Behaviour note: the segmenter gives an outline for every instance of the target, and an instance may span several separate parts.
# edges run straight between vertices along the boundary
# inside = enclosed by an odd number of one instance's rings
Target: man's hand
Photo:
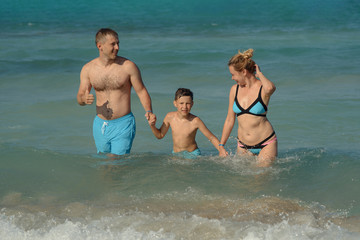
[[[85,104],[89,105],[93,103],[94,101],[94,95],[89,93],[89,90],[86,90],[85,94],[83,95],[84,101]]]

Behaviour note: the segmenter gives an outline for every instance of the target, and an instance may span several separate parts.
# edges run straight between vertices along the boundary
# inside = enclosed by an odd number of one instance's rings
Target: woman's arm
[[[229,103],[227,116],[225,120],[222,132],[221,141],[220,139],[219,154],[221,156],[227,156],[226,151],[223,145],[225,145],[229,137],[234,125],[236,116],[232,108],[234,102],[236,85],[234,85],[231,89],[229,95]]]
[[[264,75],[261,71],[258,65],[256,64],[255,63],[256,71],[256,75],[255,75],[261,82],[263,87],[264,95],[267,99],[269,99],[271,95],[275,92],[276,88],[274,83],[272,82],[267,78]]]

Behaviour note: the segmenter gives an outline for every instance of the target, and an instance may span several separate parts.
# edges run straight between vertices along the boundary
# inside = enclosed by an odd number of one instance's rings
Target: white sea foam
[[[50,217],[45,219],[37,214],[32,214],[30,217],[34,220],[38,218],[42,218],[42,225],[35,228],[21,226],[17,223],[22,216],[8,216],[4,214],[0,214],[0,239],[5,240],[60,240],[101,239],[105,240],[120,239],[192,239],[242,239],[246,240],[269,239],[325,239],[329,240],[336,239],[359,239],[360,233],[351,232],[332,223],[325,224],[324,226],[314,226],[310,223],[305,221],[301,223],[294,224],[286,220],[273,224],[253,221],[237,221],[229,219],[210,219],[193,215],[188,215],[184,213],[170,214],[156,214],[137,212],[132,212],[125,214],[115,214],[97,219],[83,219],[61,220]]]
[[[359,229],[360,219],[347,217],[346,213],[329,211],[323,206],[316,204],[309,205],[294,200],[263,196],[255,199],[243,199],[226,197],[219,195],[208,195],[190,187],[184,192],[177,191],[149,196],[131,196],[127,198],[115,193],[109,193],[101,198],[93,201],[63,203],[51,196],[42,196],[37,204],[30,203],[22,198],[20,193],[12,193],[3,198],[2,204],[8,206],[0,211],[0,239],[5,240],[39,240],[66,239],[76,240],[85,239],[89,240],[96,239],[199,239],[320,239],[359,239],[360,235]],[[10,204],[11,200],[16,200],[16,204]],[[51,199],[48,202],[42,199]]]

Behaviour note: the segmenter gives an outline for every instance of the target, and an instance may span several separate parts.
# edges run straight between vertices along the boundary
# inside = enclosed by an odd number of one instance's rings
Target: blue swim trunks
[[[130,113],[118,119],[110,120],[104,120],[97,116],[95,118],[93,124],[93,134],[98,153],[109,153],[119,155],[129,154],[132,146],[136,131],[135,119],[132,113]]]
[[[201,153],[200,149],[195,149],[194,151],[190,152],[186,151],[176,152],[172,151],[172,154],[176,156],[182,157],[188,159],[194,159],[201,155]]]

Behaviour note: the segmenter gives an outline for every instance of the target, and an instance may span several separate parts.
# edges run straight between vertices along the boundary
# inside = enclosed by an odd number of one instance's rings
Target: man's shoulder
[[[116,61],[117,64],[122,65],[126,67],[137,65],[135,63],[127,58],[121,56],[117,56]]]
[[[98,60],[98,58],[96,58],[86,63],[83,67],[83,69],[87,69],[90,68],[96,64]]]
[[[138,68],[136,64],[132,61],[124,57],[118,56],[115,63],[119,66],[118,67],[130,73],[135,72],[133,71],[138,71]]]

